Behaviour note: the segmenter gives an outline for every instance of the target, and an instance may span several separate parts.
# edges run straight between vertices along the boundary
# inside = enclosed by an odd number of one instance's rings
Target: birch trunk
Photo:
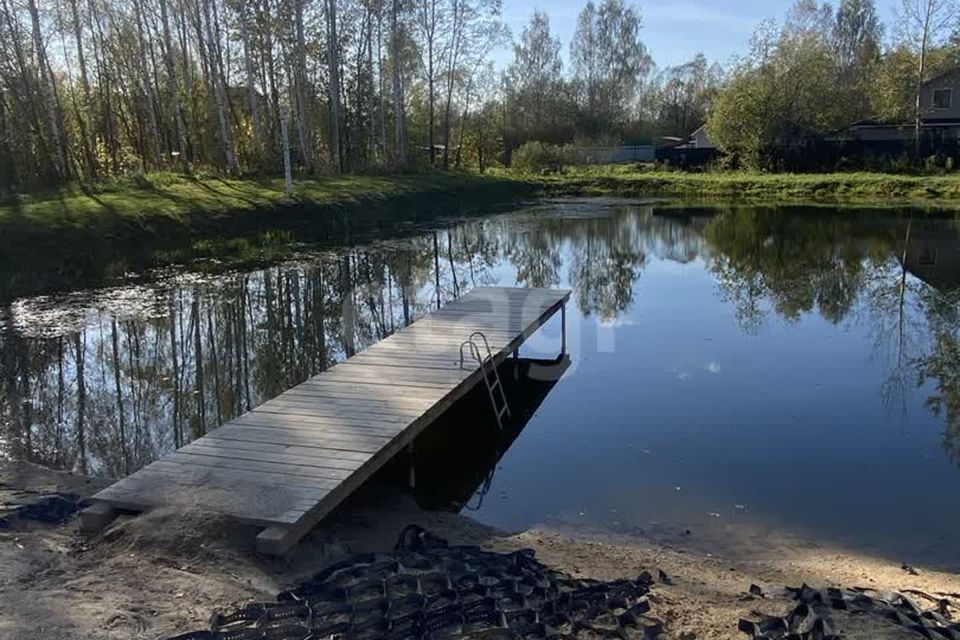
[[[182,170],[185,174],[191,169],[187,149],[187,136],[179,83],[176,72],[173,58],[171,33],[167,0],[159,0],[163,34],[163,41],[164,47],[163,54],[167,77],[168,89],[170,97],[174,104],[174,117],[179,147],[178,152]]]
[[[84,98],[84,113],[78,117],[81,133],[83,149],[87,172],[90,179],[96,179],[98,173],[97,162],[94,150],[96,146],[95,138],[91,133],[91,123],[93,111],[93,102],[82,38],[82,27],[76,0],[70,0],[71,15],[73,23],[73,30]]]
[[[50,149],[51,163],[55,176],[61,180],[67,178],[67,170],[58,118],[58,113],[53,83],[54,79],[47,60],[36,0],[29,0],[28,7],[32,23],[33,41],[37,57],[39,71],[41,75],[41,90],[47,112],[48,122],[48,131],[50,138]]]
[[[311,133],[310,116],[306,78],[306,60],[303,18],[303,0],[295,0],[295,23],[296,51],[294,81],[295,79],[298,135],[304,167],[309,172],[313,171],[312,137]]]
[[[253,132],[253,146],[259,153],[261,142],[261,131],[255,83],[255,74],[249,32],[247,6],[247,2],[240,2],[240,25],[244,59],[244,66],[246,79],[248,106]]]
[[[210,9],[211,0],[203,0],[204,20],[206,24],[208,54],[214,58],[209,62],[209,74],[215,101],[220,135],[220,139],[228,173],[235,174],[239,173],[235,152],[233,148],[231,123],[228,121],[225,90],[225,83],[221,76],[222,69],[216,53],[217,49]]]
[[[395,147],[395,163],[401,167],[406,165],[406,143],[404,97],[402,81],[400,71],[400,41],[399,26],[400,0],[392,0],[391,23],[391,45],[394,125]]]
[[[288,126],[289,108],[285,107],[280,119],[280,123],[282,142],[285,188],[285,194],[289,199],[293,194],[293,187]]]
[[[340,79],[339,46],[337,34],[336,0],[327,0],[328,37],[327,42],[330,80],[329,84],[331,119],[331,156],[335,169],[340,172],[344,171],[343,149],[341,143],[341,112]]]
[[[134,1],[139,55],[138,68],[140,73],[143,92],[147,102],[147,107],[151,137],[151,139],[147,145],[152,153],[154,168],[161,168],[161,152],[160,148],[158,120],[155,108],[156,102],[147,62],[148,53],[143,28],[143,15],[140,1]]]

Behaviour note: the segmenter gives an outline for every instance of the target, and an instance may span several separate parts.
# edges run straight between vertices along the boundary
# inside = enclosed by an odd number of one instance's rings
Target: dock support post
[[[411,490],[415,489],[416,485],[415,464],[415,454],[413,441],[411,441],[407,448],[410,459],[410,462],[408,476],[408,483]]]
[[[82,533],[90,534],[98,532],[104,528],[118,516],[117,510],[106,503],[102,502],[94,502],[91,506],[81,512],[80,517],[80,529]]]
[[[566,340],[566,303],[564,303],[561,308],[561,331],[562,335],[561,350],[561,355],[566,355],[567,351]]]

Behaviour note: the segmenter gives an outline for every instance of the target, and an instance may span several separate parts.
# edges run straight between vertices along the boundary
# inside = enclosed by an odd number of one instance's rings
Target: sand
[[[0,638],[109,640],[139,638],[155,639],[205,627],[213,610],[232,608],[252,600],[271,600],[276,593],[349,551],[389,550],[403,526],[414,522],[455,543],[476,544],[495,551],[531,547],[545,564],[576,575],[601,579],[632,577],[644,570],[664,570],[673,583],[656,585],[653,613],[665,620],[671,637],[686,640],[693,638],[745,638],[736,629],[738,619],[756,612],[785,614],[790,603],[781,596],[760,598],[747,595],[751,583],[771,592],[784,585],[855,586],[940,593],[960,593],[960,576],[918,566],[914,576],[894,560],[874,557],[813,542],[764,540],[764,554],[751,554],[748,546],[740,545],[736,553],[712,554],[680,539],[670,542],[582,529],[536,529],[513,534],[499,531],[457,514],[421,511],[409,495],[397,489],[373,486],[354,497],[306,537],[289,557],[282,559],[258,557],[252,551],[257,529],[188,509],[161,510],[135,517],[120,518],[100,535],[87,539],[80,535],[75,521],[57,527],[13,518],[0,537]],[[51,490],[89,495],[106,483],[22,463],[0,462],[0,506],[1,513]],[[891,628],[847,621],[846,638],[911,638]]]

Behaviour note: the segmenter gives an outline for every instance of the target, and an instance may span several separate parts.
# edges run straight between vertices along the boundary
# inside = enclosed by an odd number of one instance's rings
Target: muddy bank
[[[782,616],[793,604],[776,589],[784,585],[850,586],[943,593],[960,593],[960,576],[918,567],[902,568],[899,563],[818,545],[782,546],[779,555],[767,554],[754,561],[745,553],[734,556],[709,556],[704,552],[633,536],[615,536],[584,530],[532,530],[513,534],[497,531],[457,514],[422,511],[405,493],[385,487],[371,487],[352,498],[325,523],[310,533],[290,556],[281,560],[253,556],[251,551],[257,530],[199,513],[172,513],[161,510],[135,518],[122,518],[96,539],[85,540],[78,535],[75,520],[59,527],[8,516],[8,526],[0,530],[0,626],[0,638],[76,638],[80,639],[161,638],[183,631],[205,627],[213,610],[232,609],[252,601],[266,601],[349,551],[382,551],[390,549],[404,526],[415,523],[455,544],[471,544],[500,552],[532,547],[543,564],[576,576],[606,580],[635,577],[644,570],[664,570],[672,584],[657,584],[653,591],[654,613],[665,621],[667,632],[674,638],[745,638],[737,629],[738,619],[762,613]],[[0,463],[0,516],[51,491],[90,495],[105,483],[21,463]],[[862,638],[912,637],[884,628],[864,630]],[[763,597],[748,594],[753,583],[770,595]],[[856,628],[845,637],[858,637]]]

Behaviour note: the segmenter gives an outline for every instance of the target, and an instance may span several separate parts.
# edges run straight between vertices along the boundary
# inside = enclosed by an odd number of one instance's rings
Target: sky
[[[746,53],[750,36],[758,23],[767,18],[782,19],[794,0],[633,0],[626,1],[639,8],[643,19],[642,38],[657,65],[663,67],[681,64],[689,60],[698,52],[703,52],[710,62],[726,63],[733,55]],[[565,62],[569,51],[569,44],[575,31],[577,15],[587,0],[555,0],[549,3],[542,0],[503,0],[503,16],[515,39],[519,38],[531,14],[538,8],[549,14],[552,34],[560,38]],[[876,0],[876,6],[882,22],[889,27],[894,21],[896,0]],[[494,60],[498,67],[505,67],[512,59],[512,47],[496,52]]]

